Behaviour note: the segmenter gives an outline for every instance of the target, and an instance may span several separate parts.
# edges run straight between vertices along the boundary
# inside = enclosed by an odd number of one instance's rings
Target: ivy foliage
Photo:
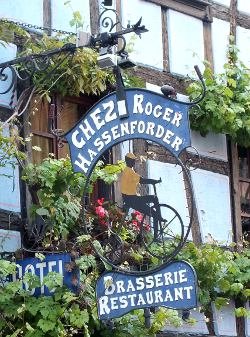
[[[96,280],[100,272],[97,268],[98,264],[94,256],[85,252],[85,262],[82,258],[75,261],[82,272],[81,279],[82,280],[81,291],[77,294],[72,293],[65,288],[61,286],[62,279],[61,275],[52,272],[45,276],[41,285],[37,276],[27,273],[22,280],[18,280],[14,282],[5,282],[6,277],[14,272],[16,267],[15,263],[0,259],[0,336],[9,337],[17,337],[21,336],[32,337],[66,336],[105,337],[112,335],[116,337],[135,336],[141,337],[146,336],[151,337],[155,337],[157,332],[167,324],[181,325],[181,321],[176,311],[162,308],[152,315],[152,325],[149,329],[145,328],[144,322],[143,311],[139,310],[130,313],[114,321],[113,327],[99,321],[97,315],[96,301],[94,296]],[[46,285],[50,289],[55,289],[53,295],[49,297],[42,296],[38,297],[31,296],[29,292],[32,288],[36,287]],[[91,262],[88,262],[88,268],[85,267],[89,257]],[[25,289],[23,286],[23,280],[25,283]]]
[[[204,136],[209,132],[221,133],[228,134],[237,143],[245,147],[250,146],[250,71],[238,58],[238,50],[234,45],[230,45],[228,51],[228,61],[224,66],[224,72],[217,75],[213,74],[212,70],[209,64],[205,62],[205,70],[203,75],[207,90],[206,95],[202,102],[192,108],[190,112],[190,120],[192,129],[199,131]],[[187,87],[187,92],[191,100],[198,96],[201,92],[201,85],[197,82],[193,82]]]
[[[44,277],[42,285],[37,277],[28,272],[22,280],[18,280],[14,282],[5,282],[9,274],[13,274],[17,264],[0,258],[0,336],[10,337],[19,336],[31,337],[36,336],[46,337],[53,336],[66,336],[107,337],[111,334],[115,337],[135,336],[142,337],[155,337],[158,332],[169,325],[179,326],[183,323],[177,311],[161,308],[152,313],[152,324],[150,328],[145,328],[143,310],[133,311],[120,318],[114,320],[111,326],[98,321],[95,294],[95,287],[96,281],[104,267],[93,253],[89,249],[89,237],[83,234],[77,241],[83,249],[81,253],[67,270],[77,268],[81,269],[81,284],[79,293],[75,294],[61,286],[62,282],[62,276],[53,272]],[[198,247],[192,243],[188,243],[178,257],[184,259],[193,265],[197,273],[200,305],[204,313],[213,300],[219,309],[231,299],[241,298],[244,302],[249,299],[250,283],[250,253],[248,248],[239,253],[227,250],[215,245],[208,244]],[[29,292],[32,288],[44,285],[50,289],[57,288],[51,297],[32,297]],[[236,316],[245,316],[250,314],[244,307],[238,307],[235,311]],[[71,251],[72,255],[76,256],[76,251]]]
[[[66,238],[70,230],[74,228],[80,216],[82,205],[81,203],[86,181],[85,175],[78,173],[74,173],[71,163],[69,158],[58,159],[47,158],[40,164],[29,164],[24,168],[22,178],[38,197],[38,203],[33,205],[31,209],[31,214],[34,219],[36,215],[43,217],[48,220],[56,235],[61,235]],[[123,170],[125,165],[121,160],[115,164],[105,165],[101,162],[97,164],[90,179],[90,183],[88,189],[85,193],[91,192],[93,184],[100,178],[106,183],[111,184],[117,179],[117,174]]]
[[[208,244],[198,247],[193,243],[191,242],[187,244],[179,255],[179,258],[186,260],[193,266],[197,274],[199,291],[199,301],[202,306],[204,311],[208,310],[212,302],[214,302],[218,309],[226,305],[227,305],[230,299],[239,299],[243,304],[249,299],[250,293],[250,249],[245,247],[241,253],[224,249],[217,245]],[[241,308],[241,315],[250,314],[245,308]],[[240,316],[240,310],[238,307],[237,311]]]
[[[6,266],[6,260],[0,259],[0,264],[1,268],[0,277],[1,282],[0,289],[0,336],[11,337],[24,336],[28,337],[47,336],[73,336],[80,328],[84,331],[88,331],[89,314],[87,309],[83,302],[80,306],[75,295],[62,286],[62,275],[51,272],[45,278],[41,285],[38,277],[29,273],[25,275],[25,279],[12,282],[3,283],[6,276],[13,273],[16,267],[15,263],[10,263]],[[29,291],[33,288],[42,285],[46,285],[49,289],[56,288],[54,295],[50,297],[37,297],[31,296]],[[25,280],[26,288],[22,287]],[[90,336],[88,333],[84,336]]]

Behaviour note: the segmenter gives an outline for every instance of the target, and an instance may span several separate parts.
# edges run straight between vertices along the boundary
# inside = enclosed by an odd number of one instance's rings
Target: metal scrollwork
[[[1,91],[0,94],[5,94],[12,90],[15,85],[16,77],[16,73],[13,67],[8,65],[6,65],[0,68],[0,80],[7,83],[6,81],[9,79],[11,79],[10,83],[9,83],[7,88],[4,89],[4,91]],[[6,72],[9,70],[11,74],[9,76]]]
[[[140,36],[142,32],[147,32],[146,26],[141,26],[142,17],[140,18],[136,24],[132,25],[128,24],[125,28],[122,24],[122,21],[116,10],[111,8],[107,8],[103,6],[101,7],[103,10],[99,16],[98,21],[99,27],[105,31],[99,34],[96,39],[92,39],[92,42],[97,43],[103,47],[109,47],[120,44],[119,48],[116,53],[119,54],[125,53],[126,44],[126,40],[124,35],[133,32]],[[115,30],[118,26],[121,30],[119,31]]]
[[[116,10],[108,8],[103,7],[103,10],[99,17],[98,22],[100,28],[103,28],[107,30],[108,32],[112,32],[114,28],[118,25],[120,25],[122,28],[121,20],[119,16],[116,11]],[[111,16],[108,16],[109,12],[111,14],[113,13],[115,16],[116,20],[115,23]]]
[[[201,159],[200,155],[198,151],[194,146],[190,146],[189,149],[191,149],[192,153],[191,154],[188,150],[187,153],[187,157],[185,161],[185,165],[188,169],[189,171],[193,171],[197,169],[201,163]]]

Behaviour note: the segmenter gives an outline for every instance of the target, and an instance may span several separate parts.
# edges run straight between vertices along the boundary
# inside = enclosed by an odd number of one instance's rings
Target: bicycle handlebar
[[[156,188],[156,184],[163,182],[162,181],[161,176],[158,181],[154,181],[156,182],[152,184],[153,186],[154,191],[154,195],[157,196]]]
[[[151,184],[154,185],[155,185],[162,182],[161,176],[158,181],[157,179],[156,181]]]

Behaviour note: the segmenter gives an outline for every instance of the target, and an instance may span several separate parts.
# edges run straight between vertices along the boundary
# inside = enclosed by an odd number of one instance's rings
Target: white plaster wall
[[[17,49],[16,45],[15,45],[11,43],[8,44],[4,42],[0,42],[0,62],[3,62],[8,61],[14,59],[16,55]],[[5,81],[0,81],[0,92],[2,92],[6,91],[11,83],[12,79],[12,75],[10,69],[6,69],[5,71],[4,69],[4,74],[8,76],[7,80]],[[0,106],[3,106],[9,108],[10,106],[10,102],[13,91],[12,93],[12,89],[11,91],[6,93],[7,94],[0,94]],[[13,107],[15,105],[16,101],[16,92],[15,90],[15,95],[13,103]]]
[[[230,0],[215,0],[215,2],[217,2],[219,4],[224,5],[229,7],[230,5]],[[245,0],[244,0],[242,1],[247,1]]]
[[[244,12],[248,14],[250,14],[250,1],[246,0],[238,0],[238,10],[242,12]]]
[[[226,161],[228,160],[227,153],[227,149],[226,136],[223,134],[208,133],[205,137],[202,137],[199,132],[193,131],[191,131],[191,144],[197,151],[197,152],[193,149],[192,148],[188,148],[189,153],[190,152],[197,153],[198,151],[199,155],[203,156],[220,160]]]
[[[227,48],[228,50],[230,28],[229,23],[225,21],[214,18],[212,24],[212,45],[213,49],[214,69],[215,73],[220,73],[224,72],[223,66],[226,62],[227,58],[226,59]]]
[[[200,169],[191,171],[191,175],[194,191],[201,233],[203,242],[210,242],[212,238],[216,240],[221,244],[225,245],[231,243],[232,239],[232,229],[231,214],[230,197],[229,180],[228,176]]]
[[[163,69],[163,59],[162,34],[162,30],[161,7],[152,3],[146,1],[138,0],[122,0],[122,20],[124,27],[129,23],[133,25],[142,17],[142,21],[141,25],[145,25],[145,26],[149,31],[145,33],[141,34],[141,40],[137,35],[133,34],[133,36],[137,38],[134,39],[130,33],[126,39],[129,45],[132,41],[134,44],[132,47],[132,52],[129,53],[131,58],[138,63],[159,69]]]
[[[152,91],[163,95],[162,90],[161,92],[161,87],[157,85],[156,85],[146,82],[146,89],[150,90]],[[189,102],[189,100],[188,96],[181,94],[177,93],[177,99],[184,102]]]
[[[121,159],[124,160],[125,160],[125,157],[127,153],[132,152],[133,152],[133,141],[128,140],[120,143],[121,155]]]
[[[180,215],[183,221],[184,226],[188,226],[190,220],[189,215],[186,196],[185,188],[183,178],[183,174],[180,166],[172,164],[166,163],[161,162],[153,160],[147,160],[148,174],[149,178],[157,179],[162,178],[162,183],[156,185],[157,192],[160,203],[166,204],[172,206]],[[177,222],[173,224],[172,230],[175,234],[179,233],[179,222],[177,218],[176,220]],[[164,213],[163,211],[162,216],[168,219],[168,212]],[[151,185],[148,193],[153,194],[153,188]],[[191,234],[189,238],[191,240]]]
[[[20,232],[17,231],[7,230],[0,229],[0,252],[14,252],[19,249],[21,248],[21,236]]]
[[[204,58],[204,47],[203,28],[203,24],[201,20],[192,17],[172,10],[167,10],[167,19],[169,46],[169,55],[170,69],[171,73],[179,74],[184,76],[188,75],[195,78],[194,65],[198,65],[202,72],[204,68],[203,64]]]
[[[0,167],[0,209],[2,209],[15,212],[20,212],[20,198],[19,177],[19,170],[17,165],[14,170],[10,165],[6,165],[5,167]],[[5,129],[5,133],[7,136],[8,132],[8,128]],[[10,175],[10,178],[6,177]]]
[[[199,312],[198,308],[190,311],[190,318],[192,318],[196,320],[196,323],[191,325],[183,321],[183,325],[181,327],[167,326],[164,329],[164,331],[171,331],[181,333],[188,333],[201,334],[208,335],[209,333],[206,325],[205,318],[204,314]]]
[[[33,1],[27,0],[0,0],[0,16],[18,21],[18,20],[23,22],[32,24],[34,25],[43,26],[43,0],[31,0]]]
[[[236,327],[236,323],[234,311],[235,307],[233,301],[230,301],[227,306],[225,306],[221,309],[220,310],[216,309],[215,305],[213,303],[212,305],[213,311],[214,325],[216,336],[237,336]]]
[[[191,145],[196,149],[188,148],[188,152],[199,153],[199,155],[207,157],[221,160],[226,161],[228,160],[227,153],[227,149],[226,136],[223,134],[219,134],[209,133],[204,137],[201,136],[199,132],[193,131],[191,129]],[[147,82],[145,87],[149,90],[162,94],[160,86],[155,85]],[[177,94],[177,98],[182,101],[188,101],[188,96],[179,94]]]
[[[161,87],[157,85],[150,83],[146,82],[146,89],[150,90],[157,93],[162,94],[161,89]]]
[[[79,11],[83,19],[83,28],[80,28],[80,30],[90,32],[90,19],[89,0],[71,0],[68,5],[64,5],[65,0],[52,0],[51,4],[52,8],[52,27],[56,29],[64,30],[70,32],[76,32],[76,28],[70,26],[70,21],[73,17],[73,12]]]
[[[250,45],[250,30],[238,26],[237,29],[237,35],[236,39],[237,43],[237,47],[239,48],[239,59],[248,67],[250,67],[250,57],[249,50],[248,46]]]

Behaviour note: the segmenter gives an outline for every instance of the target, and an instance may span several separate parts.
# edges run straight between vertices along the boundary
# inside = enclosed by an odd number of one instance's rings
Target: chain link
[[[75,36],[78,34],[72,32],[62,31],[64,30],[59,30],[52,28],[44,27],[30,24],[16,21],[4,18],[0,18],[0,21],[4,23],[8,23],[17,25],[18,26],[23,28],[27,28],[32,29],[32,28],[38,30],[46,31],[58,33],[66,35],[70,35]]]

